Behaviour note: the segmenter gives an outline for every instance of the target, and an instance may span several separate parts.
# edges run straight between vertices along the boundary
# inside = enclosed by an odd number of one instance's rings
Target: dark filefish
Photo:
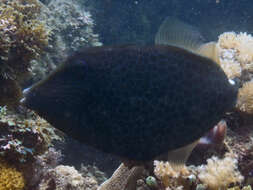
[[[24,92],[24,98],[22,102],[25,106],[36,111],[40,115],[49,121],[52,125],[78,140],[103,151],[120,157],[138,161],[149,161],[159,155],[193,143],[212,128],[222,117],[224,113],[233,107],[237,96],[237,91],[229,82],[222,69],[213,61],[181,48],[161,45],[147,46],[131,46],[94,47],[88,48],[69,57],[64,64],[49,76]]]

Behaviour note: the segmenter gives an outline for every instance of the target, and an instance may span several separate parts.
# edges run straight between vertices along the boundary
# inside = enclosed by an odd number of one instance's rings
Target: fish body
[[[27,107],[34,110],[48,121],[55,127],[61,130],[71,137],[105,152],[113,154],[123,158],[139,161],[148,161],[164,153],[187,145],[197,140],[212,128],[222,118],[223,114],[234,106],[237,94],[237,90],[230,84],[224,72],[216,63],[209,59],[193,53],[184,49],[168,45],[139,46],[135,45],[127,46],[95,47],[85,49],[68,58],[64,64],[49,76],[24,92],[23,104]]]

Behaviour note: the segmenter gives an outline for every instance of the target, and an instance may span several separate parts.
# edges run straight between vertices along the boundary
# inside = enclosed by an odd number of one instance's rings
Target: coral
[[[253,49],[252,51],[253,45],[253,38],[250,34],[244,33],[240,32],[242,33],[237,34],[234,32],[228,32],[219,36],[219,40],[218,42],[221,48],[228,49],[234,49],[236,52],[236,58],[240,63],[245,64],[249,63],[253,61]]]
[[[120,190],[118,189],[126,190],[124,189],[131,190],[135,190],[136,188],[136,183],[138,179],[142,175],[144,168],[139,166],[134,167],[130,169],[123,164],[121,164],[109,179],[99,186],[98,190]]]
[[[43,23],[36,19],[40,11],[40,5],[39,1],[35,0],[12,0],[14,1],[1,0],[0,11],[0,61],[1,65],[0,70],[0,76],[7,79],[17,79],[24,76],[28,71],[29,66],[30,66],[29,62],[33,59],[39,57],[48,43],[49,32],[48,31]]]
[[[253,114],[253,83],[251,80],[250,82],[246,82],[242,87],[242,88],[239,89],[238,98],[236,106],[240,111],[245,112],[249,114]]]
[[[91,177],[84,177],[73,167],[61,165],[60,165],[55,168],[48,171],[44,177],[39,185],[39,190],[55,189],[60,190],[80,190],[84,189],[89,190],[96,190],[98,187],[97,183],[95,179]]]
[[[14,106],[18,105],[20,98],[21,100],[22,94],[21,89],[20,87],[15,80],[11,80],[5,79],[0,77],[0,87],[1,85],[0,92],[0,106],[4,106],[7,105],[9,107],[16,107]]]
[[[226,189],[228,190],[251,190],[252,189],[250,185],[246,186],[245,186],[241,188],[238,186],[233,187],[231,188]]]
[[[155,160],[154,163],[155,169],[154,167],[154,172],[155,176],[159,179],[166,188],[171,189],[183,188],[184,189],[189,189],[189,188],[192,184],[191,180],[188,179],[191,178],[195,178],[197,177],[193,177],[189,170],[188,170],[186,166],[185,166],[181,168],[173,168],[173,166],[168,162],[159,161]]]
[[[55,133],[55,129],[51,127],[52,126],[32,112],[26,113],[30,116],[25,116],[21,114],[14,113],[13,111],[7,110],[2,108],[0,120],[0,153],[6,158],[4,159],[10,160],[14,162],[22,162],[34,160],[34,156],[42,153],[48,149],[51,144],[53,140],[60,140],[61,138]]]
[[[99,184],[103,183],[106,179],[107,181],[107,178],[104,172],[100,171],[95,165],[90,165],[84,166],[82,163],[81,166],[80,173],[81,173],[83,177],[91,177],[95,178],[98,183]]]
[[[240,33],[236,34],[235,32],[225,32],[219,36],[217,46],[219,54],[221,67],[222,67],[229,78],[240,77],[243,71],[249,72],[253,72],[253,38],[250,34],[244,33]]]
[[[237,167],[238,162],[235,156],[231,154],[226,154],[225,158],[221,159],[220,159],[215,156],[214,156],[207,160],[207,165],[203,165],[198,167],[198,171],[199,173],[198,177],[200,181],[207,185],[209,190],[218,190],[216,189],[224,190],[228,188],[230,184],[240,183],[242,182],[244,178],[243,177],[238,170],[238,165]]]
[[[95,46],[101,45],[98,38],[98,34],[94,34],[93,29],[95,25],[94,21],[90,13],[86,7],[82,7],[79,5],[85,1],[67,0],[52,0],[41,7],[41,11],[40,18],[47,26],[50,30],[50,38],[49,43],[46,54],[38,60],[33,60],[31,66],[31,72],[33,73],[32,82],[37,81],[44,77],[50,72],[58,65],[62,63],[69,54],[84,47]]]
[[[245,179],[245,183],[248,184],[253,185],[252,175],[253,171],[253,134],[252,125],[244,124],[239,124],[241,125],[237,128],[233,128],[233,132],[230,128],[228,131],[227,137],[225,142],[228,149],[229,150],[237,155],[238,165],[238,167],[240,170]]]
[[[25,186],[25,180],[22,173],[18,171],[15,167],[13,167],[8,164],[2,159],[0,159],[0,190],[23,190]]]

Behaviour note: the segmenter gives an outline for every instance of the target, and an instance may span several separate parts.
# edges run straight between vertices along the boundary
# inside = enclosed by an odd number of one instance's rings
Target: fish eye
[[[229,78],[229,82],[231,85],[235,85],[236,84],[234,80],[230,79]]]

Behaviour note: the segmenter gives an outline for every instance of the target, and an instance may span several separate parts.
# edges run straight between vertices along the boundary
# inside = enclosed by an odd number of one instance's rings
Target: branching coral
[[[25,180],[21,172],[17,171],[17,169],[13,167],[8,164],[2,159],[0,159],[0,190],[23,190],[25,186]]]
[[[198,174],[198,176],[201,181],[202,182],[207,185],[209,190],[215,190],[219,189],[220,190],[224,190],[228,188],[230,184],[240,183],[242,182],[244,178],[243,177],[238,170],[238,165],[237,167],[238,162],[234,155],[228,154],[222,159],[220,159],[214,156],[211,158],[207,160],[207,165],[203,165],[198,167],[199,176]]]
[[[10,1],[4,0],[0,0],[1,3],[0,8],[0,76],[4,78],[12,79],[16,79],[28,71],[29,63],[31,60],[39,56],[43,51],[43,50],[48,43],[48,38],[49,34],[43,23],[42,23],[36,19],[40,10],[40,6],[38,0],[16,0]]]

